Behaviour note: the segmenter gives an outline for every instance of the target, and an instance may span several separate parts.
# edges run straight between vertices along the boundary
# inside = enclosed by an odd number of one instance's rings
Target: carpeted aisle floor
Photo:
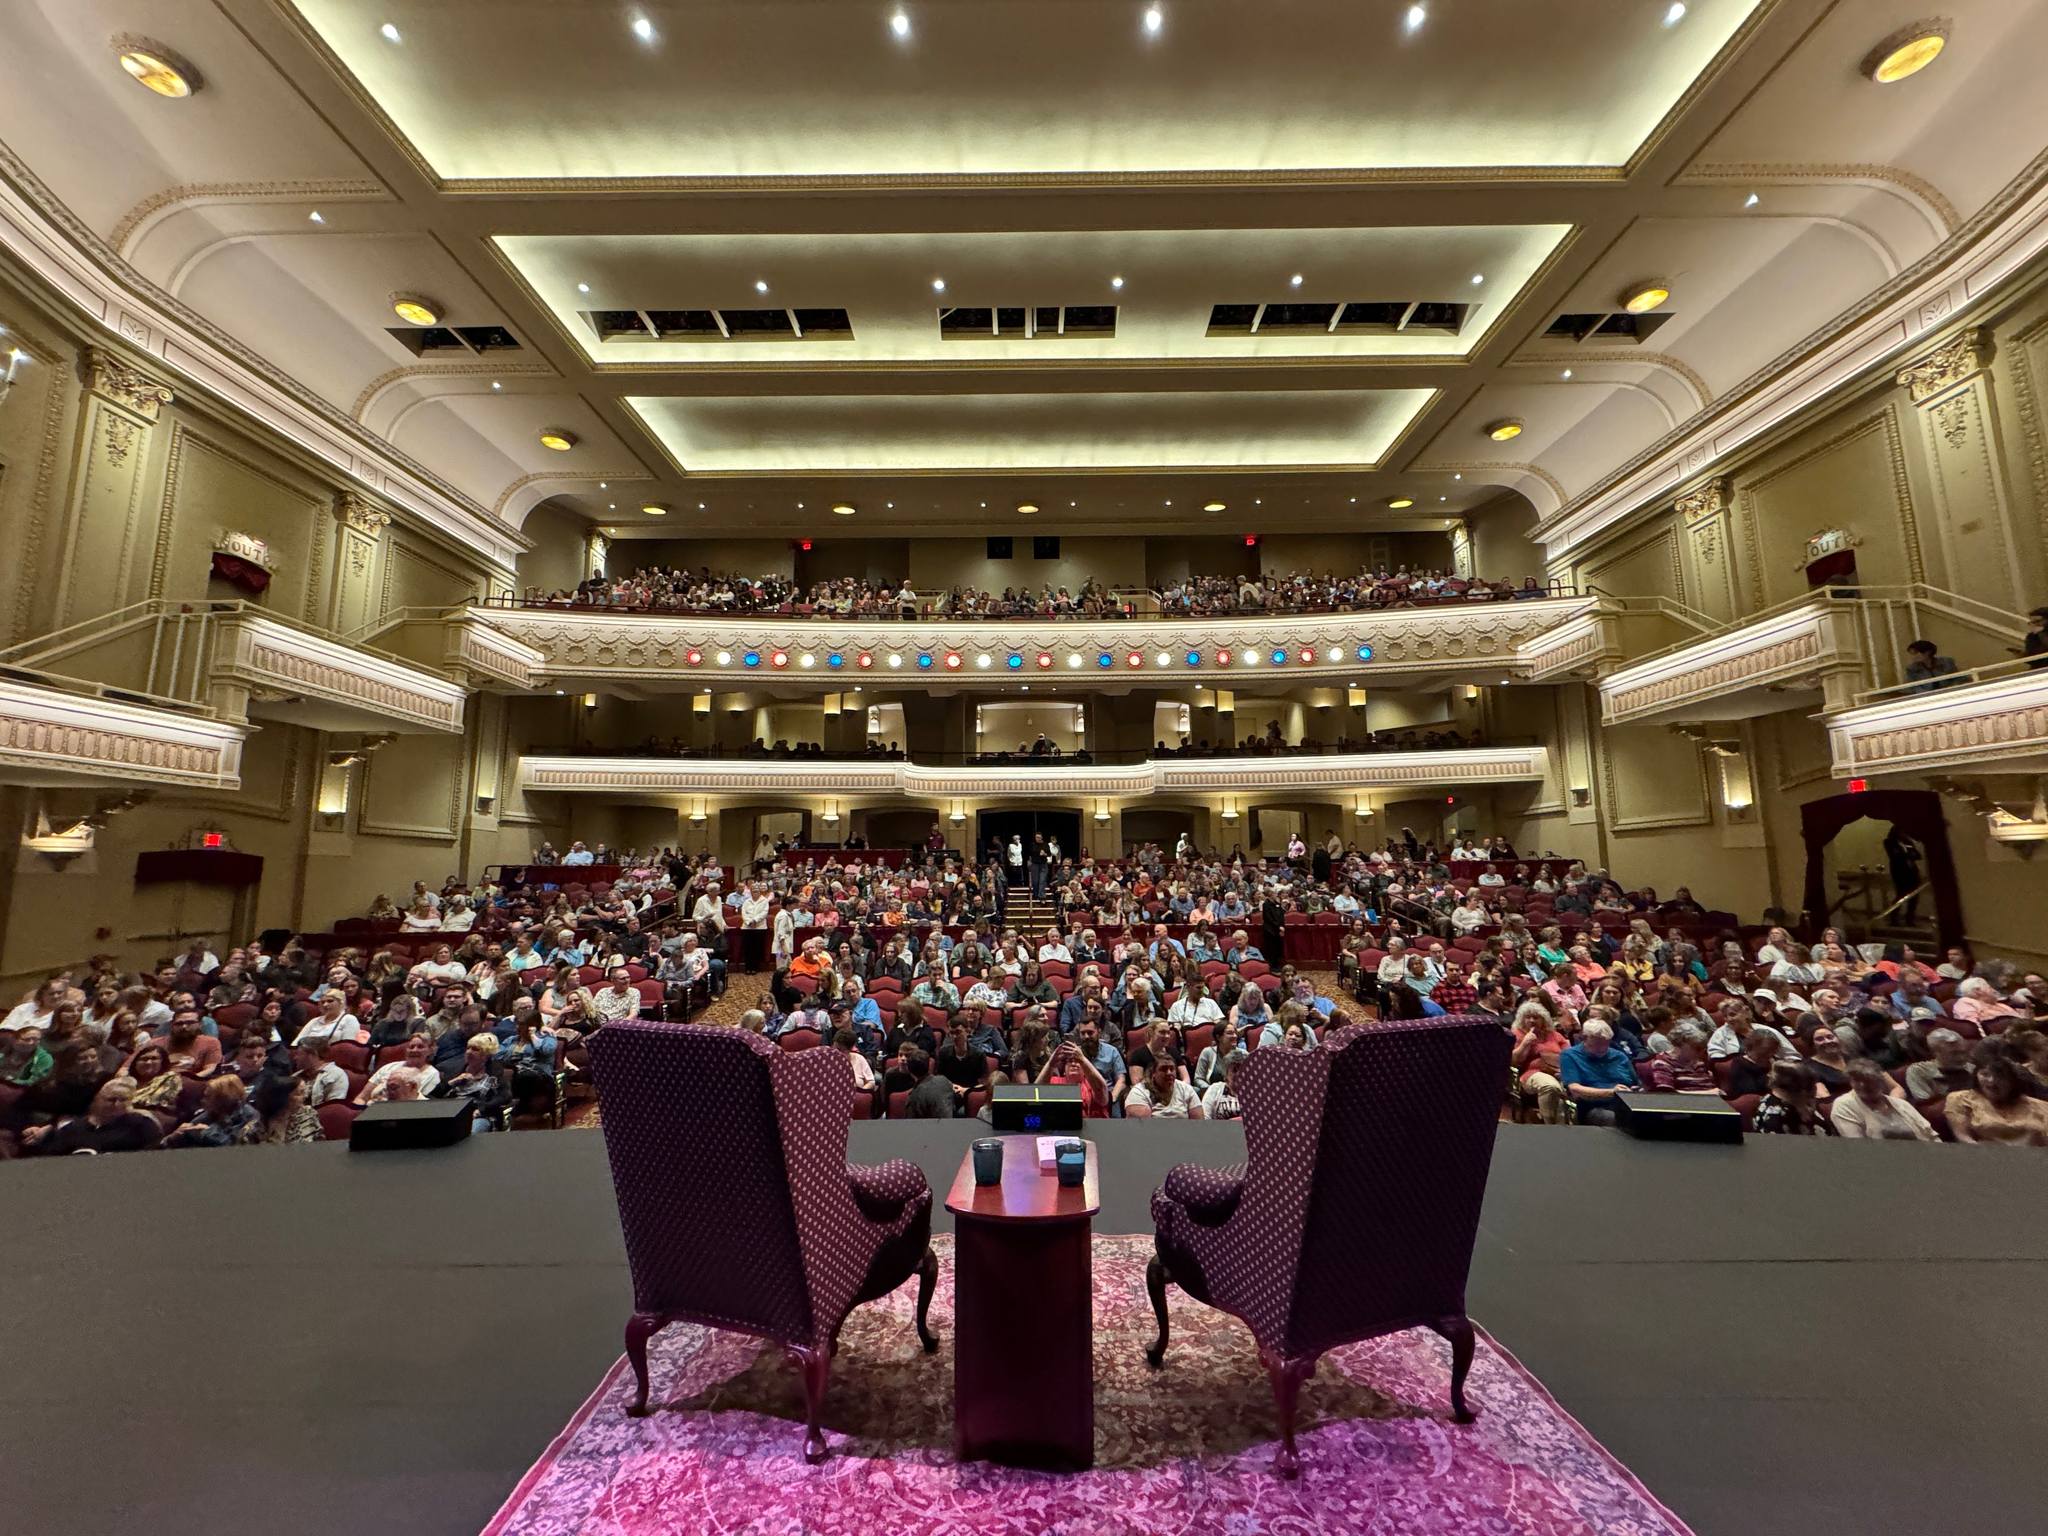
[[[778,1351],[743,1337],[678,1324],[657,1337],[651,1355],[653,1414],[639,1421],[625,1416],[633,1381],[622,1360],[513,1493],[485,1536],[655,1536],[672,1532],[1025,1536],[1179,1532],[1396,1533],[1408,1536],[1684,1536],[1686,1528],[1562,1410],[1514,1358],[1483,1337],[1468,1390],[1480,1420],[1457,1427],[1448,1414],[1448,1346],[1419,1330],[1332,1352],[1303,1392],[1300,1479],[1277,1478],[1271,1394],[1247,1329],[1173,1291],[1167,1368],[1155,1373],[1143,1360],[1154,1327],[1142,1280],[1149,1239],[1104,1235],[1094,1240],[1096,1468],[1065,1476],[952,1460],[952,1240],[939,1237],[943,1275],[932,1308],[941,1353],[925,1357],[913,1332],[914,1282],[849,1317],[826,1402],[830,1459],[814,1468],[801,1460],[802,1390]]]

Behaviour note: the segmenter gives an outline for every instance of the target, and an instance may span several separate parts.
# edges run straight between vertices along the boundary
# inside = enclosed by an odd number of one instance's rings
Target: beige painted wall
[[[985,539],[921,539],[910,545],[908,574],[915,590],[924,595],[960,586],[998,592],[1010,587],[1064,587],[1073,592],[1091,579],[1110,587],[1143,586],[1145,579],[1145,540],[1111,538],[1061,539],[1061,558],[1048,562],[1032,558],[1032,532],[1027,526],[1010,530],[1014,559],[1003,561],[987,560]]]

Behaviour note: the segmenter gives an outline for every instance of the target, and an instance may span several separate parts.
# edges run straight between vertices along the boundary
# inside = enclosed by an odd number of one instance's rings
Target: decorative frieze
[[[1730,485],[1726,478],[1717,478],[1676,499],[1673,505],[1681,518],[1689,522],[1698,519],[1715,515],[1725,510],[1729,503]]]
[[[1542,746],[1312,756],[1280,759],[1161,760],[1127,766],[924,767],[914,763],[713,761],[698,759],[525,757],[521,763],[522,784],[529,791],[588,793],[634,792],[683,795],[801,792],[930,796],[993,796],[1033,798],[1298,790],[1421,787],[1541,781],[1548,757]]]
[[[1850,635],[1838,628],[1828,600],[1817,598],[1798,607],[1683,644],[1605,677],[1599,684],[1603,720],[1610,724],[1688,709],[1701,711],[1701,718],[1730,718],[1728,696],[1761,689],[1784,690],[1822,686],[1823,675],[1860,668],[1863,660]]]
[[[197,714],[130,703],[33,683],[0,680],[0,782],[39,784],[93,783],[102,780],[234,790],[240,787],[239,771],[246,727]]]
[[[1954,686],[1873,703],[1829,717],[1828,723],[1834,773],[1838,777],[1965,766],[1981,772],[2033,772],[2048,766],[2048,668],[1978,683]]]
[[[466,691],[460,684],[431,672],[267,618],[243,613],[222,620],[208,679],[212,685],[235,684],[257,694],[312,700],[375,717],[371,724],[453,733],[462,731]]]
[[[335,501],[334,514],[336,521],[347,529],[364,535],[373,540],[381,536],[392,520],[392,515],[356,492],[346,490],[339,493]]]
[[[117,355],[96,347],[87,347],[80,355],[81,380],[87,392],[126,411],[143,424],[155,424],[163,406],[172,402],[175,395],[170,386],[137,368]]]

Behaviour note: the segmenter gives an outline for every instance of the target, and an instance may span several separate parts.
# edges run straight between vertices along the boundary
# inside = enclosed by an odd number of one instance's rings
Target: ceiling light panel
[[[1497,167],[1511,144],[1515,163],[1545,168],[1624,165],[1745,21],[1757,0],[1688,0],[1682,26],[1664,26],[1669,0],[1577,0],[1566,28],[1549,8],[1428,4],[1423,27],[1403,30],[1411,8],[1358,5],[1355,0],[1295,0],[1245,25],[1241,0],[1049,7],[1044,0],[983,0],[922,16],[916,7],[821,6],[802,0],[677,0],[597,26],[587,5],[504,7],[489,0],[295,0],[300,13],[436,173],[447,179],[1133,173]],[[774,59],[774,70],[733,69],[733,59]],[[379,34],[385,21],[402,31],[403,48]]]
[[[1156,468],[1367,467],[1379,461],[1434,394],[1420,388],[1372,390],[841,396],[642,396],[625,400],[673,457],[689,473],[744,475],[868,473],[906,471],[1021,471]]]
[[[1272,271],[1272,233],[1261,230],[1169,230],[944,234],[499,236],[497,246],[596,363],[673,363],[679,342],[721,347],[731,338],[711,316],[762,308],[752,274],[774,271],[776,298],[791,301],[809,356],[838,363],[1011,358],[1026,343],[1057,336],[1061,352],[1093,359],[1168,360],[1194,357],[1461,357],[1478,345],[1570,230],[1565,224],[1291,230],[1286,240],[1306,271],[1340,275],[1338,292],[1319,295],[1313,281],[1297,293]],[[1330,305],[1316,324],[1249,324],[1261,299]],[[830,300],[837,325],[823,327],[803,320],[812,298]],[[600,272],[607,309],[593,309],[578,287]],[[1126,276],[1129,284],[1105,305],[1105,270]],[[1254,301],[1240,324],[1225,324],[1216,313]],[[1487,274],[1483,288],[1469,283],[1474,271]]]

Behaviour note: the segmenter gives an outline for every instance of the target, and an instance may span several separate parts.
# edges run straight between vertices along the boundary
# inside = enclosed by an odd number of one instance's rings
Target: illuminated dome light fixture
[[[857,508],[849,503],[838,503],[833,505],[831,509],[834,514],[842,516],[851,516],[856,514]]]
[[[1490,423],[1484,429],[1488,437],[1495,442],[1504,442],[1509,441],[1521,435],[1525,425],[1519,418],[1504,418]]]
[[[199,71],[186,60],[165,46],[146,37],[123,35],[111,39],[120,67],[138,83],[155,94],[168,99],[185,99],[201,89],[204,83]]]
[[[442,317],[442,311],[436,302],[424,296],[410,293],[392,294],[390,301],[394,313],[402,320],[412,325],[426,327],[437,325]]]
[[[1395,497],[1388,502],[1389,509],[1398,510],[1409,508],[1414,505],[1413,497]]]
[[[1209,513],[1219,513],[1227,510],[1227,504],[1219,500],[1204,503],[1203,510]]]
[[[1636,283],[1621,294],[1621,303],[1629,314],[1641,314],[1654,310],[1669,300],[1671,292],[1668,282],[1660,280]]]
[[[1019,515],[1032,515],[1037,513],[1040,509],[1036,503],[1025,501],[1017,504],[1015,510]]]
[[[642,505],[640,509],[645,515],[657,517],[667,515],[670,509],[666,504],[650,502]]]
[[[1897,83],[1918,73],[1934,62],[1945,49],[1949,34],[1949,25],[1945,20],[1934,19],[1915,22],[1886,37],[1862,60],[1861,71],[1876,84]]]
[[[570,430],[560,427],[546,427],[539,432],[539,442],[543,447],[555,452],[567,452],[574,448],[578,440],[577,436]]]

